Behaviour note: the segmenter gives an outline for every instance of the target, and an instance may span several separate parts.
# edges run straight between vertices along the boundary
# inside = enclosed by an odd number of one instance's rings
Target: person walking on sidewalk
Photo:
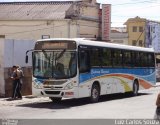
[[[20,90],[18,90],[21,95],[19,98],[20,99],[22,99],[21,89],[22,89],[23,82],[22,78],[23,80],[24,75],[23,71],[20,66],[17,65],[18,77],[19,81],[19,85],[18,89]]]
[[[17,96],[19,98],[17,99],[22,99],[21,90],[20,92],[21,87],[20,83],[21,85],[20,80],[20,71],[19,71],[17,66],[13,66],[12,69],[13,67],[13,72],[11,78],[13,81],[13,88],[12,99],[16,99]]]

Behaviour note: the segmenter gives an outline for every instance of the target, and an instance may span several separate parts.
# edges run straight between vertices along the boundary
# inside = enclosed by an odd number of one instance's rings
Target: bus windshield
[[[34,77],[48,78],[61,79],[70,78],[76,75],[77,71],[76,51],[70,51],[65,49],[63,50],[45,51],[46,50],[34,52],[33,55],[33,73]]]

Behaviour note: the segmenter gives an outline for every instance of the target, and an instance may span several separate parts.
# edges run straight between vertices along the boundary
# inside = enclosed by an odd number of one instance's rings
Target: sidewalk
[[[38,98],[38,97],[31,95],[25,95],[27,96],[23,96],[22,100],[27,99],[29,99]],[[0,97],[0,101],[3,101],[4,100],[6,101],[9,100],[7,101],[12,100],[11,97]],[[16,99],[14,100],[18,100],[20,99]],[[40,98],[40,97],[39,96],[39,98]]]

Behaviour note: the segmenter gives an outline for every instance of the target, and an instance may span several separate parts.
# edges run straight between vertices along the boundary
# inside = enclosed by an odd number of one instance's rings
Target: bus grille
[[[50,94],[59,95],[60,93],[60,91],[45,91],[46,94]]]
[[[64,81],[46,81],[45,80],[44,85],[61,85],[65,83],[66,82],[68,81],[66,80],[62,80]]]

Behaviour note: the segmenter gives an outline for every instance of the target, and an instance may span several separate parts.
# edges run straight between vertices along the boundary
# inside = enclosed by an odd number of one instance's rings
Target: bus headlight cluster
[[[72,89],[74,85],[71,81],[70,83],[68,83],[65,87],[65,89]]]
[[[38,89],[42,89],[43,88],[43,84],[42,83],[38,83],[34,81],[32,83],[34,87],[34,88]]]

